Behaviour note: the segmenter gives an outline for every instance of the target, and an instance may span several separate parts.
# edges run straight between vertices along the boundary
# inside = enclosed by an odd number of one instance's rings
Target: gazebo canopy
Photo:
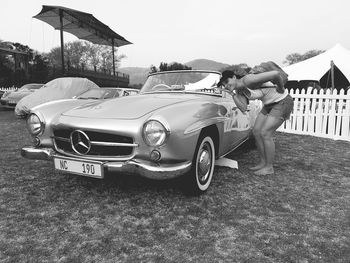
[[[97,19],[91,14],[68,8],[59,6],[49,6],[43,5],[42,10],[36,15],[33,17],[45,22],[49,24],[56,29],[61,30],[61,23],[60,19],[62,19],[62,30],[66,32],[70,33],[81,39],[89,41],[95,44],[114,46],[118,47],[132,43],[127,40],[112,30],[106,25]]]

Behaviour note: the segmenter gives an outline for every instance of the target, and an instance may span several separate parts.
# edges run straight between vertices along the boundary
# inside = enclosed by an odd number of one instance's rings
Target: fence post
[[[336,108],[335,119],[336,117],[335,124],[335,133],[334,133],[335,138],[340,138],[341,136],[341,127],[343,116],[343,101],[342,97],[344,97],[344,89],[341,89],[339,93],[339,100],[337,103]]]
[[[313,87],[309,86],[306,91],[305,101],[304,114],[303,132],[306,133],[307,133],[309,125],[310,125],[310,121],[309,117],[310,111],[310,97],[309,97],[311,94],[312,88]]]
[[[334,137],[335,133],[335,127],[336,121],[335,117],[337,100],[337,90],[335,89],[332,91],[331,92],[332,98],[329,98],[330,104],[329,116],[328,129],[327,134],[332,137]]]
[[[315,133],[318,137],[319,136],[322,134],[322,123],[323,105],[323,98],[324,90],[322,89],[321,88],[317,105],[316,116],[315,121],[316,119],[315,128]]]
[[[323,109],[322,120],[322,128],[321,132],[323,136],[327,137],[327,132],[329,127],[328,125],[329,117],[329,113],[330,101],[329,97],[331,93],[331,90],[329,89],[327,89],[326,92],[325,100]]]
[[[341,134],[342,138],[346,139],[346,140],[350,141],[350,88],[349,90],[348,88],[347,93],[344,97],[346,98],[346,105],[343,111],[342,120],[342,129]]]
[[[316,121],[315,123],[316,117],[316,111],[318,102],[317,101],[318,92],[317,89],[314,89],[313,92],[310,92],[311,100],[311,106],[310,119],[310,123],[309,123],[307,132],[313,134],[315,134],[315,127]]]

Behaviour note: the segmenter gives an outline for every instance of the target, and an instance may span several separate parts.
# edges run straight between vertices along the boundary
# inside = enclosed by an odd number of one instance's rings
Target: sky
[[[350,1],[346,0],[190,0],[101,0],[97,1],[77,0],[45,0],[0,0],[0,39],[4,41],[18,42],[28,46],[40,52],[49,52],[51,48],[60,46],[60,33],[49,25],[32,17],[41,11],[43,5],[56,5],[66,7],[93,14],[97,19],[134,44],[119,47],[118,54],[127,55],[121,62],[121,67],[149,67],[153,65],[158,66],[162,62],[170,63],[172,62],[185,63],[195,59],[209,59],[229,64],[247,63],[250,67],[265,61],[272,60],[283,66],[286,56],[296,52],[302,54],[312,49],[321,50],[328,50],[338,43],[350,50]],[[64,42],[78,40],[75,36],[64,32]]]

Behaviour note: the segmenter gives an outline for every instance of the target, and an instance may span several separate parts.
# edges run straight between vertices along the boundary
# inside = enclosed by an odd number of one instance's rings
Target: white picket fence
[[[288,91],[294,100],[294,108],[290,118],[277,131],[299,134],[304,134],[340,140],[350,141],[350,89],[346,92],[342,89],[338,94],[337,90],[321,90],[318,92],[317,90],[311,91],[311,89],[299,91],[300,90],[292,90]]]
[[[11,87],[5,87],[7,88],[3,87],[0,87],[0,91],[12,91],[16,89],[17,88],[13,86]]]

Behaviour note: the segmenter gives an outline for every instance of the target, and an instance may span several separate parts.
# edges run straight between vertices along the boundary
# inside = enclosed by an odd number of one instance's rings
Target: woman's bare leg
[[[274,133],[275,133],[279,126],[281,126],[284,121],[282,118],[271,116],[267,116],[267,117],[263,126],[261,130],[261,135],[264,147],[265,154],[265,165],[261,169],[256,171],[255,174],[262,175],[270,174],[274,173],[273,166],[274,159],[275,153],[275,144],[273,138]]]
[[[255,166],[250,168],[252,170],[258,170],[262,168],[266,165],[266,161],[264,145],[263,138],[261,134],[261,131],[268,116],[261,113],[259,113],[256,119],[253,129],[253,133],[255,138],[255,142],[259,153],[260,159],[259,163]]]

